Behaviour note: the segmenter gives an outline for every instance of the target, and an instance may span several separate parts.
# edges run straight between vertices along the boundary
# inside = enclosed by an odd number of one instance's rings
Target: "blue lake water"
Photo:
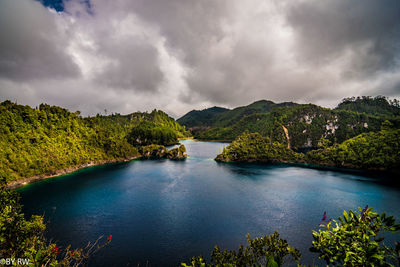
[[[312,240],[312,230],[318,230],[323,212],[327,211],[328,217],[337,218],[343,211],[369,205],[379,212],[385,211],[400,220],[400,188],[389,181],[381,182],[373,178],[361,175],[289,166],[271,166],[251,164],[219,164],[213,160],[226,143],[183,140],[190,157],[185,161],[156,160],[152,161],[138,161],[89,168],[73,174],[46,180],[19,189],[26,214],[43,214],[48,222],[47,236],[62,245],[70,244],[74,247],[81,247],[103,235],[113,234],[112,242],[91,259],[90,266],[168,266],[178,266],[181,261],[189,262],[190,257],[196,255],[209,255],[216,243],[223,249],[235,249],[241,244],[245,244],[247,232],[254,237],[272,233],[278,229],[281,236],[303,253],[302,262],[311,264],[318,256],[308,251]],[[397,235],[389,238],[400,239]]]

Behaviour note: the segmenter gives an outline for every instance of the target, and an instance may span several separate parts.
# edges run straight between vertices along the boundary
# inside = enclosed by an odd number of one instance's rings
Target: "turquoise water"
[[[312,263],[316,256],[308,251],[312,240],[311,232],[318,229],[323,212],[327,211],[328,217],[337,218],[344,209],[355,209],[359,206],[363,207],[367,204],[380,212],[386,211],[400,220],[400,188],[388,180],[383,183],[374,178],[360,175],[290,166],[270,166],[251,164],[220,164],[213,160],[226,143],[184,140],[190,157],[185,161],[157,160],[153,161],[139,161],[89,168],[70,175],[47,180],[19,189],[26,214],[44,214],[48,224],[46,235],[62,245],[85,246],[88,241],[95,241],[99,236],[112,234],[114,240],[90,261],[90,266],[139,266],[178,266],[181,261],[188,261],[192,255],[209,255],[216,243],[222,248],[235,249],[241,244],[245,244],[247,232],[254,237],[272,233],[276,229],[292,245],[300,249],[305,263]],[[400,239],[399,235],[390,238]]]

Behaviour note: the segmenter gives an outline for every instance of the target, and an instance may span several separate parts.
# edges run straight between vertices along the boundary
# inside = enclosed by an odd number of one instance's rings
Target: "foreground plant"
[[[83,248],[73,249],[69,246],[63,248],[54,243],[49,242],[44,238],[43,234],[46,227],[41,216],[34,215],[27,221],[22,212],[22,207],[20,203],[18,194],[14,191],[6,189],[5,184],[0,185],[0,259],[23,259],[29,262],[29,266],[80,266],[85,264],[91,255],[111,242],[112,236],[110,235],[105,241],[101,242],[102,236],[93,243],[89,242],[87,246]]]
[[[395,233],[400,230],[400,225],[396,223],[393,216],[388,216],[384,213],[379,215],[366,206],[363,210],[359,208],[359,213],[351,211],[343,213],[343,218],[339,216],[338,221],[327,218],[327,212],[323,213],[321,228],[318,232],[313,231],[313,236],[314,240],[309,251],[319,253],[319,258],[325,260],[327,265],[350,266],[393,266],[397,263],[400,267],[400,243],[396,242],[394,248],[386,246],[383,241],[386,233]],[[240,246],[238,251],[221,251],[217,245],[211,255],[211,263],[207,263],[202,256],[198,257],[193,257],[190,266],[182,262],[181,267],[196,267],[219,266],[223,267],[244,266],[254,266],[279,267],[291,261],[297,262],[297,266],[305,266],[300,263],[301,255],[299,251],[288,244],[286,240],[280,239],[277,230],[273,235],[252,239],[248,235],[247,239],[250,246],[246,247]]]
[[[287,241],[279,237],[279,233],[276,231],[271,235],[253,239],[247,234],[248,247],[239,246],[238,251],[229,251],[227,250],[221,251],[219,247],[215,246],[211,256],[211,263],[207,264],[202,256],[198,257],[193,257],[190,265],[182,263],[181,267],[195,267],[218,266],[230,267],[237,266],[261,266],[276,267],[281,266],[285,263],[292,261],[298,262],[301,256],[300,251],[289,245]]]
[[[338,221],[334,220],[326,221],[326,224],[321,224],[321,227],[325,230],[313,231],[313,236],[314,240],[309,251],[319,253],[319,258],[325,260],[327,264],[346,266],[394,266],[393,264],[400,259],[399,251],[400,247],[397,242],[395,248],[389,247],[384,244],[384,236],[386,232],[394,233],[400,230],[400,224],[396,224],[395,220],[393,216],[388,216],[384,213],[380,214],[374,212],[367,205],[363,210],[359,208],[360,213],[350,210],[349,212],[343,211],[343,217],[338,217]]]

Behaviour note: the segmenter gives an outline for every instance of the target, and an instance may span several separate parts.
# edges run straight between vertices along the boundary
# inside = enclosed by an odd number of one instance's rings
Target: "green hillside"
[[[218,107],[214,107],[202,110],[193,110],[186,114],[182,117],[177,120],[181,125],[184,125],[189,128],[196,127],[209,126],[215,124],[216,121],[219,115],[228,111],[229,111],[229,109]]]
[[[375,131],[379,130],[382,122],[388,119],[396,126],[400,126],[400,117],[383,117],[343,110],[333,110],[310,104],[306,104],[285,108],[275,108],[271,112],[262,114],[254,114],[244,117],[233,125],[226,127],[217,127],[195,133],[195,137],[199,139],[211,140],[233,140],[245,131],[254,132],[258,132],[274,140],[282,143],[289,144],[291,148],[296,149],[315,148],[322,137],[329,139],[333,143],[339,143],[365,132]],[[287,131],[287,136],[284,132]]]
[[[338,167],[386,170],[400,170],[400,129],[393,129],[383,127],[382,131],[365,133],[359,135],[353,138],[349,139],[338,145],[325,147],[318,150],[311,151],[306,154],[305,160],[310,163],[321,165],[326,165]]]
[[[272,108],[269,112],[259,113],[254,113],[240,118],[228,126],[211,126],[193,131],[194,138],[208,140],[233,140],[246,131],[259,133],[281,143],[288,144],[291,148],[296,150],[313,149],[317,148],[318,143],[321,138],[326,138],[333,143],[339,143],[363,133],[380,130],[380,126],[385,120],[389,120],[395,127],[400,127],[400,116],[395,116],[396,112],[388,113],[384,113],[358,112],[347,106],[347,109],[343,108],[330,109],[310,104],[303,104],[299,105],[291,105],[282,107],[276,106]],[[395,112],[398,108],[394,105],[395,101],[389,102],[382,97],[372,101],[371,111],[376,102],[384,100],[391,107],[385,109],[393,109]],[[355,101],[364,102],[362,105],[366,111],[371,98],[365,97]],[[342,103],[347,103],[349,101],[345,99]],[[341,103],[338,107],[344,107]]]
[[[122,115],[116,114],[108,116],[101,116],[82,118],[78,112],[73,113],[60,107],[41,104],[38,108],[34,109],[28,106],[18,105],[8,101],[0,103],[0,176],[10,181],[33,176],[52,173],[58,170],[81,165],[91,162],[119,159],[128,159],[139,155],[137,145],[129,142],[127,136],[131,134],[134,129],[143,122],[147,122],[173,133],[173,139],[164,140],[161,135],[151,138],[154,143],[162,145],[176,143],[178,138],[190,135],[184,128],[162,111],[155,110],[150,113],[133,113],[129,115]]]
[[[264,100],[260,100],[249,105],[236,108],[231,110],[223,108],[217,107],[206,109],[199,111],[194,110],[186,114],[182,117],[177,120],[180,124],[184,125],[189,128],[198,127],[208,128],[213,127],[226,127],[234,124],[241,119],[249,115],[253,114],[262,113],[266,113],[277,107],[289,107],[297,104],[290,102],[286,102],[277,104],[271,101]]]
[[[346,98],[340,103],[336,109],[341,110],[349,110],[361,113],[365,113],[380,116],[400,116],[400,102],[396,99],[392,100],[388,100],[386,97],[382,96],[373,97],[367,96],[363,96],[355,98],[357,97]]]
[[[302,154],[294,152],[286,146],[278,142],[273,142],[269,137],[265,137],[257,133],[253,133],[245,132],[230,144],[228,147],[224,148],[223,152],[216,157],[216,161],[227,162],[263,162],[267,163],[278,162],[293,161],[295,162],[303,158]]]
[[[309,163],[314,165],[375,170],[382,170],[400,172],[400,129],[394,129],[392,124],[387,121],[384,122],[380,131],[374,132],[364,133],[349,139],[339,144],[333,145],[326,139],[320,140],[320,149],[311,151],[305,154],[301,153],[297,153],[280,143],[258,133],[251,133],[245,132],[237,138],[218,155],[215,160],[223,162],[236,162],[291,163]]]

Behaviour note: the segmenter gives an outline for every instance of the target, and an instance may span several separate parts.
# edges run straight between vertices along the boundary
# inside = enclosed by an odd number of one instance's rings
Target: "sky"
[[[384,95],[391,98],[400,98],[400,0],[167,0],[0,0],[0,102],[8,99],[14,102],[36,106],[42,103],[62,106],[73,111],[80,110],[84,116],[100,113],[127,113],[160,109],[177,118],[191,110],[219,106],[230,108],[246,105],[262,98],[276,102],[291,101],[301,103],[313,103],[333,108],[345,97],[364,95]]]

